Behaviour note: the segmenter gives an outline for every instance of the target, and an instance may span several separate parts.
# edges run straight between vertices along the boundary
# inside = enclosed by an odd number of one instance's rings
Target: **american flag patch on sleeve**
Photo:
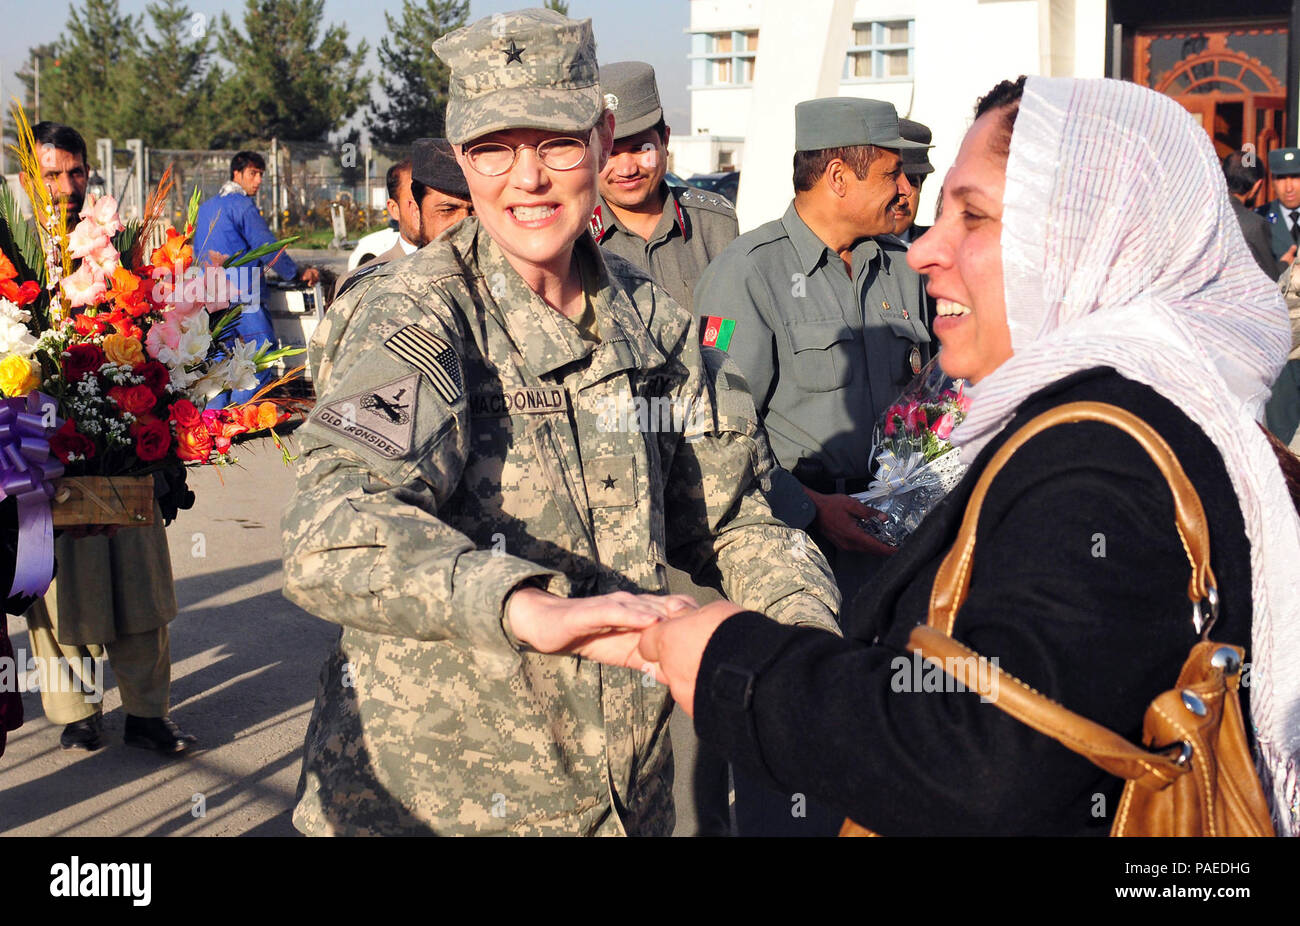
[[[464,388],[459,359],[449,343],[415,324],[410,324],[400,329],[385,341],[385,347],[398,358],[420,371],[448,404],[452,404],[463,394]]]

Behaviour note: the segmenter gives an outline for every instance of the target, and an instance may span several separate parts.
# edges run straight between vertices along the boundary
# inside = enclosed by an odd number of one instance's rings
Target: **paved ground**
[[[279,515],[293,485],[293,474],[267,440],[243,445],[240,468],[190,470],[198,503],[167,528],[181,615],[170,625],[173,664],[172,717],[186,730],[200,737],[201,750],[170,760],[122,744],[123,716],[111,669],[106,673],[105,747],[94,753],[59,749],[59,728],[44,720],[38,692],[23,695],[26,723],[11,735],[0,765],[0,833],[15,835],[293,835],[289,818],[318,671],[338,627],[312,617],[282,597]],[[696,829],[688,785],[694,744],[678,742],[678,833],[691,834]],[[7,625],[15,649],[30,653],[24,620],[9,616]],[[678,714],[674,734],[689,732],[689,720]]]

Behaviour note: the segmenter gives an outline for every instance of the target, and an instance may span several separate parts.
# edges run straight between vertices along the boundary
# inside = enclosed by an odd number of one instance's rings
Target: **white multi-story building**
[[[743,170],[738,207],[743,230],[780,215],[789,199],[795,102],[838,94],[893,102],[900,115],[928,124],[935,135],[931,158],[941,179],[953,160],[977,98],[1000,80],[1025,75],[1126,78],[1171,95],[1201,120],[1222,154],[1251,143],[1261,156],[1275,146],[1295,144],[1300,86],[1300,0],[997,0],[690,0],[691,131],[677,127],[670,144],[673,171],[683,176],[728,169]],[[919,215],[924,223],[932,215],[939,181],[925,186]]]
[[[759,48],[760,21],[764,0],[690,0],[691,125],[689,134],[680,131],[671,138],[673,170],[682,176],[741,168],[752,114],[753,87]],[[913,92],[917,0],[858,0],[853,4],[851,30],[843,60],[842,76],[835,94],[889,100],[904,116],[910,111]],[[798,0],[770,0],[775,3],[798,3]]]

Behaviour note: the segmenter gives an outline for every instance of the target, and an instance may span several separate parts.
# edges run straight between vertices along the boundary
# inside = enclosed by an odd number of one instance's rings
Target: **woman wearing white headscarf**
[[[785,790],[807,792],[882,834],[970,833],[1105,834],[1124,782],[968,692],[917,691],[920,674],[902,668],[910,630],[925,619],[935,572],[954,539],[972,487],[995,451],[1029,418],[1070,401],[1106,401],[1141,416],[1172,446],[1205,507],[1221,606],[1212,638],[1248,648],[1248,707],[1278,833],[1300,830],[1300,672],[1300,524],[1273,452],[1256,421],[1289,348],[1288,316],[1276,286],[1253,263],[1234,217],[1210,140],[1173,100],[1131,83],[1022,77],[985,96],[944,186],[942,216],[909,252],[911,266],[929,276],[944,370],[972,382],[970,415],[954,435],[972,469],[846,614],[844,640],[782,627],[722,602],[644,632],[641,647],[694,717],[700,737]],[[1052,428],[1024,444],[993,482],[983,506],[969,594],[955,622],[954,636],[1064,706],[1138,741],[1148,702],[1173,683],[1196,637],[1186,596],[1188,568],[1165,479],[1134,441],[1109,424],[1084,422]]]

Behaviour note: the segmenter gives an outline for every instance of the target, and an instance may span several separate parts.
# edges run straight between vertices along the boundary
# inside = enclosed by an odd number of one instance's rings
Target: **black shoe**
[[[197,737],[184,733],[169,717],[143,718],[127,714],[125,723],[124,744],[151,749],[168,754],[181,753],[197,742]]]
[[[65,750],[77,748],[92,751],[98,750],[101,746],[101,715],[97,713],[89,717],[66,725],[61,735],[60,740],[61,747]]]

